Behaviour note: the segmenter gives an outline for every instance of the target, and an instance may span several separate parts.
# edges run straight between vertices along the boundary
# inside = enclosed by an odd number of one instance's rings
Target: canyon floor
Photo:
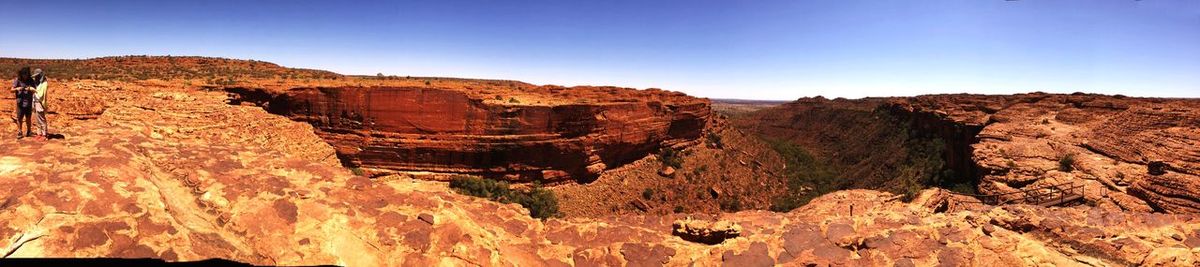
[[[669,125],[696,126],[695,102],[670,93],[645,92],[673,105],[623,101],[583,103],[532,89],[510,97],[472,83],[405,78],[390,80],[358,78],[320,79],[322,72],[301,72],[316,81],[291,80],[210,86],[190,80],[102,80],[86,78],[54,81],[50,120],[56,140],[0,138],[0,250],[4,257],[123,257],[189,261],[218,258],[260,265],[445,266],[1191,266],[1200,265],[1200,216],[1196,216],[1200,110],[1196,100],[1127,98],[1118,96],[1030,94],[1010,96],[945,95],[912,98],[848,100],[804,99],[773,107],[739,108],[706,118],[700,130]],[[529,136],[565,153],[594,153],[575,162],[515,162],[509,170],[460,168],[464,162],[477,162],[453,139],[415,138],[402,128],[377,128],[364,135],[395,144],[425,145],[452,159],[400,166],[347,167],[346,132],[330,127],[335,119],[280,114],[258,103],[230,103],[246,97],[223,89],[253,87],[282,92],[291,88],[401,86],[466,92],[466,99],[490,99],[473,107],[536,121],[545,112],[567,112],[571,118],[595,118],[594,129],[617,129],[645,122],[645,131],[588,133],[576,139],[550,138],[530,127],[556,123],[496,124],[498,128],[472,131],[530,131]],[[387,173],[386,168],[429,168],[435,162],[459,171],[519,182],[543,178],[559,200],[563,216],[537,220],[519,205],[462,195],[429,170]],[[1012,202],[996,205],[964,204],[964,196],[935,186],[963,183],[962,177],[973,177],[974,193],[997,194],[1063,182],[1088,184],[1082,202],[1058,208]],[[811,193],[822,189],[795,185],[796,156],[776,153],[781,138],[824,160],[819,167],[842,181],[835,188],[873,188]],[[665,160],[642,143],[679,149],[683,161],[673,174],[663,174]],[[555,91],[587,97],[630,95],[620,88],[580,88]],[[773,212],[792,193],[811,194],[811,201]],[[556,171],[596,174],[589,182],[575,182]],[[495,147],[509,149],[512,140],[489,138]],[[372,157],[350,158],[349,164],[371,163]],[[613,116],[577,116],[581,109]],[[921,149],[927,145],[943,148],[933,153]],[[1075,158],[1064,167],[1062,157],[1069,154]],[[697,233],[678,230],[682,227],[703,229]],[[6,122],[0,132],[16,132]],[[902,126],[911,131],[884,131]],[[516,82],[477,82],[510,85]]]

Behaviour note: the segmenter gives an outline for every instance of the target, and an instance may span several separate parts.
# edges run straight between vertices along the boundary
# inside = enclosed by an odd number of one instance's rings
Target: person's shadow
[[[49,139],[55,140],[56,139],[62,140],[60,139],[65,139],[65,135],[58,133],[50,133],[45,136]]]

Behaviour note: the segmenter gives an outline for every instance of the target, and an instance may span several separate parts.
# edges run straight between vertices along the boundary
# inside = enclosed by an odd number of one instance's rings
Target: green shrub
[[[787,212],[798,207],[803,205],[798,204],[796,199],[793,197],[784,195],[773,199],[771,204],[768,209],[774,212]]]
[[[1075,159],[1073,154],[1065,154],[1059,158],[1059,170],[1065,172],[1070,172],[1074,170],[1073,166]]]
[[[676,213],[682,213],[684,212],[684,208],[681,206],[677,205],[676,207],[675,205],[673,212]]]
[[[976,187],[970,183],[955,183],[948,186],[948,190],[959,193],[966,194],[977,194],[978,192]]]
[[[777,197],[771,201],[773,202],[768,209],[775,212],[787,212],[804,205],[820,195],[818,194],[801,194],[799,195],[785,195]]]
[[[653,190],[649,188],[646,188],[642,193],[642,198],[646,200],[649,200],[653,198]]]
[[[667,147],[661,149],[659,154],[659,158],[663,165],[663,166],[667,166],[672,167],[677,169],[681,168],[683,161],[682,154],[677,150],[673,148]]]
[[[904,185],[901,189],[901,200],[905,202],[911,202],[915,197],[919,195],[920,191],[926,187],[921,185],[914,182],[909,182]]]
[[[722,137],[714,132],[708,132],[707,134],[707,138],[706,138],[709,144],[716,148],[723,148],[723,142]]]
[[[528,190],[512,190],[506,182],[467,176],[455,176],[450,183],[450,187],[461,194],[485,198],[504,203],[517,203],[530,211],[531,217],[542,219],[559,216],[559,212],[557,198],[550,190],[546,189],[535,183],[533,188]]]
[[[450,187],[454,189],[461,194],[492,199],[500,199],[510,197],[512,193],[507,182],[467,176],[455,176],[450,183]]]
[[[736,198],[727,198],[719,200],[719,205],[721,210],[729,212],[734,212],[742,210],[742,205],[740,201]]]
[[[813,199],[827,193],[835,191],[856,188],[863,188],[888,191],[902,196],[904,200],[911,200],[923,189],[934,186],[950,187],[961,180],[958,174],[947,169],[943,157],[946,145],[940,138],[921,136],[902,122],[883,113],[878,115],[880,120],[890,120],[895,125],[894,130],[876,136],[881,143],[902,142],[903,149],[899,154],[891,155],[900,159],[893,160],[896,164],[889,167],[890,174],[887,180],[867,181],[860,179],[844,179],[835,166],[840,166],[836,158],[827,160],[817,158],[803,147],[786,140],[763,138],[771,148],[781,156],[786,167],[782,174],[788,186],[786,193],[773,199],[769,209],[780,212],[787,211],[806,204]]]
[[[780,140],[766,140],[770,147],[782,157],[786,165],[783,175],[786,179],[787,190],[785,194],[774,199],[769,209],[778,212],[785,212],[804,205],[816,197],[842,188],[845,181],[838,179],[830,167],[819,161],[806,150],[796,144]]]
[[[355,167],[351,167],[350,170],[354,175],[359,176],[364,176],[364,172],[361,168]]]
[[[519,204],[529,210],[532,217],[541,219],[559,216],[558,202],[555,195],[550,190],[539,187],[536,187],[527,191],[521,191],[517,194],[514,194],[511,202]]]

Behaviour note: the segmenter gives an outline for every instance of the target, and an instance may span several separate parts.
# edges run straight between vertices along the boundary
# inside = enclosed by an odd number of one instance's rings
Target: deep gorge
[[[803,199],[795,203],[785,203],[780,210],[799,205],[818,195],[843,189],[877,189],[910,196],[924,188],[939,187],[965,193],[975,193],[981,174],[972,157],[972,144],[978,142],[976,135],[983,129],[982,125],[966,125],[942,117],[938,114],[913,110],[884,99],[867,99],[857,100],[812,98],[799,100],[776,107],[764,109],[734,120],[734,124],[776,144],[775,149],[786,158],[792,158],[793,166],[789,166],[790,179],[799,179],[807,191],[790,197]]]

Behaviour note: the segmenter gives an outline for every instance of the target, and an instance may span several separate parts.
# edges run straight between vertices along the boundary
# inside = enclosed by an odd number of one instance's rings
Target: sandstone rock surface
[[[942,207],[932,204],[955,198],[928,189],[912,203],[899,202],[897,195],[866,189],[832,192],[788,213],[754,211],[714,214],[622,215],[604,217],[534,220],[523,208],[455,194],[442,183],[390,176],[369,180],[340,165],[337,150],[313,125],[274,115],[258,107],[226,105],[227,95],[209,85],[183,86],[180,80],[102,81],[63,81],[52,96],[52,131],[65,137],[44,142],[0,138],[0,206],[0,250],[4,257],[150,257],[171,260],[228,259],[263,265],[432,266],[437,265],[518,266],[819,266],[826,265],[883,266],[1195,266],[1200,255],[1200,219],[1189,210],[1194,206],[1195,104],[1193,100],[1141,99],[1089,95],[933,96],[882,101],[886,112],[906,111],[943,137],[960,125],[980,131],[966,162],[977,162],[985,192],[1064,180],[1095,180],[1109,189],[1087,194],[1096,207],[1047,208],[1025,205]],[[587,103],[592,96],[621,96],[625,89],[536,87],[510,81],[449,81],[438,79],[364,80],[318,71],[298,73],[333,78],[297,86],[293,80],[272,81],[269,90],[313,87],[350,88],[364,82],[374,87],[453,89],[489,107],[516,104],[539,107]],[[618,167],[616,184],[637,172],[660,181],[684,181],[696,177],[710,163],[729,162],[731,168],[755,166],[753,174],[778,172],[769,155],[735,149],[764,144],[751,142],[737,130],[720,131],[727,143],[722,153],[700,145],[696,150],[711,161],[685,162],[678,175],[685,179],[661,179],[657,162]],[[738,236],[712,246],[691,242],[674,235],[674,222],[688,218],[739,226]],[[691,191],[716,198],[754,189],[773,190],[781,186],[764,180],[762,184],[709,184]],[[1070,171],[1036,171],[1060,168],[1062,151],[1075,154]],[[259,87],[265,83],[226,81],[224,85]],[[497,86],[515,86],[523,92],[489,92]],[[1105,170],[1129,175],[1105,182]],[[269,75],[295,75],[297,71],[265,71]],[[121,77],[144,75],[143,71],[125,71]],[[1022,169],[1006,175],[997,166]],[[254,62],[241,62],[253,69],[265,66]],[[1162,210],[1179,214],[1148,213],[1141,210]],[[1011,163],[996,155],[1016,155]],[[563,177],[550,169],[541,175]],[[630,96],[629,102],[652,100]]]
[[[1079,94],[1064,95],[1032,93],[1015,95],[935,95],[912,97],[851,100],[802,99],[779,107],[759,111],[757,120],[746,124],[767,135],[797,142],[847,169],[845,177],[861,184],[858,188],[886,188],[909,166],[900,155],[911,155],[913,148],[895,137],[904,135],[889,133],[900,126],[940,140],[944,145],[942,171],[951,170],[959,179],[976,181],[979,192],[986,194],[1003,194],[1062,183],[1083,185],[1086,202],[1099,207],[1135,211],[1163,211],[1173,213],[1200,213],[1200,132],[1200,99],[1165,99]],[[1003,201],[1020,202],[1020,193],[1003,196]],[[932,175],[927,172],[916,177]]]
[[[1057,183],[1070,182],[1086,185],[1085,197],[1096,206],[1141,211],[1155,210],[1176,213],[1200,213],[1200,168],[1200,99],[1154,99],[1082,94],[1056,95],[1034,93],[1009,96],[982,96],[954,95],[917,98],[899,104],[919,112],[944,112],[947,119],[970,125],[984,126],[978,135],[979,142],[972,145],[974,152],[972,158],[980,168],[980,190],[986,193],[1003,193]],[[1170,166],[1165,174],[1152,176],[1148,170],[1155,160]]]
[[[1082,207],[1052,209],[1020,205],[1002,206],[979,211],[935,213],[920,205],[898,202],[892,194],[861,190],[835,192],[789,213],[751,211],[718,215],[690,215],[699,220],[730,222],[741,226],[740,236],[713,246],[689,242],[672,235],[672,223],[686,215],[534,220],[522,208],[455,194],[442,183],[407,179],[372,180],[352,174],[332,158],[333,150],[308,125],[270,114],[258,108],[224,105],[224,94],[125,85],[121,97],[94,120],[81,121],[59,129],[68,138],[41,142],[0,139],[4,151],[0,162],[0,198],[0,249],[9,257],[153,257],[171,260],[198,260],[216,257],[251,263],[280,265],[331,264],[354,266],[507,265],[534,266],[591,265],[671,266],[694,265],[940,265],[1191,265],[1200,255],[1200,219],[1192,215],[1151,214]]]

